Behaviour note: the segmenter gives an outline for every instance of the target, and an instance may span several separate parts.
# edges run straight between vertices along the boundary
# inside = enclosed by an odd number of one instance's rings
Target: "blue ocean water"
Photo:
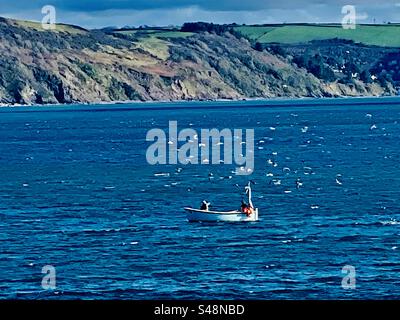
[[[202,103],[53,107],[0,109],[0,298],[17,299],[333,299],[391,299],[400,297],[400,212],[399,208],[400,190],[399,160],[400,152],[400,99],[354,99],[340,100],[222,103]],[[177,120],[179,128],[244,128],[255,128],[255,172],[249,177],[232,175],[235,165],[179,165],[149,166],[146,161],[146,133],[153,128],[167,128],[169,120]],[[260,221],[256,223],[188,223],[182,207],[198,205],[204,198],[223,208],[239,207],[241,196],[234,184],[244,186],[249,179],[255,180],[253,200],[260,211]],[[56,267],[56,290],[44,290],[41,285],[45,264]],[[356,268],[356,289],[342,289],[342,269],[346,264]],[[295,181],[302,181],[299,189]]]

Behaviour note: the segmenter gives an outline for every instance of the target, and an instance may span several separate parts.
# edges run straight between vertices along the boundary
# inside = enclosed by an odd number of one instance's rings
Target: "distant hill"
[[[310,24],[291,24],[289,25],[275,25],[253,26],[243,26],[235,27],[235,30],[252,40],[262,43],[302,44],[318,40],[342,39],[354,41],[356,43],[385,47],[400,47],[400,24],[372,25],[357,25],[355,29],[344,29],[341,25],[333,24],[314,25]]]
[[[126,101],[208,100],[286,97],[318,97],[395,95],[400,79],[400,63],[399,50],[390,46],[383,45],[387,35],[377,36],[382,28],[397,28],[397,26],[379,26],[374,37],[370,37],[369,41],[375,41],[374,46],[366,41],[358,45],[361,35],[347,40],[338,39],[336,32],[337,27],[301,25],[267,26],[251,26],[196,24],[188,24],[181,28],[155,28],[87,30],[81,27],[60,24],[54,31],[45,31],[39,23],[0,18],[0,104],[17,105],[68,103],[88,103]]]

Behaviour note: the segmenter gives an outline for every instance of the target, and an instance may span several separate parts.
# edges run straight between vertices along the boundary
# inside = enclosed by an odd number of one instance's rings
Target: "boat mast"
[[[252,202],[252,196],[251,183],[250,181],[246,187],[246,192],[248,196],[248,203],[250,206],[250,207],[254,209],[254,206]]]

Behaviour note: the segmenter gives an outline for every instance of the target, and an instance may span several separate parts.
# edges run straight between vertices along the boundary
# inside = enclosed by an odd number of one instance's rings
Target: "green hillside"
[[[400,25],[358,25],[356,29],[344,29],[339,25],[288,25],[266,26],[243,26],[237,27],[234,29],[249,39],[262,43],[275,43],[290,44],[307,43],[314,40],[325,40],[338,38],[341,39],[351,40],[357,43],[386,47],[400,47]]]
[[[355,40],[378,44],[395,45],[397,39],[392,32],[397,32],[398,26],[363,26],[355,31],[344,31],[335,26],[309,25],[255,26],[219,25],[207,23],[188,23],[179,28],[155,28],[86,30],[77,26],[57,25],[57,30],[44,30],[39,23],[0,18],[0,105],[22,105],[113,102],[118,101],[158,101],[236,99],[259,98],[334,97],[396,95],[400,88],[400,53],[398,49],[364,45],[360,46],[350,41],[338,40],[308,43],[312,40],[336,38],[340,32]],[[283,43],[308,42],[302,45],[284,45]],[[269,45],[269,42],[281,42],[282,45]],[[258,41],[266,41],[262,45]]]

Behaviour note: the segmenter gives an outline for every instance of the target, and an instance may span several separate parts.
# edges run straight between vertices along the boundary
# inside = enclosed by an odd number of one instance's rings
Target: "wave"
[[[65,234],[75,235],[80,234],[104,234],[111,233],[124,232],[139,231],[139,227],[123,227],[121,228],[109,228],[93,229],[73,230],[59,230],[55,232],[57,232]]]

